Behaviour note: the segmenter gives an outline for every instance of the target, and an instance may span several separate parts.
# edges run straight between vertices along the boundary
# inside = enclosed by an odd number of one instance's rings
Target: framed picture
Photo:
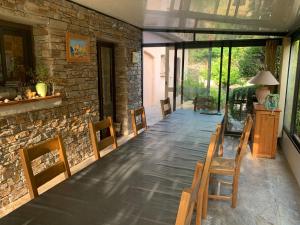
[[[279,95],[277,94],[271,94],[267,95],[267,96],[265,100],[265,103],[264,104],[265,108],[272,111],[278,108],[279,102]]]
[[[68,62],[89,62],[90,60],[90,40],[88,36],[81,35],[68,32],[66,34],[66,57]]]

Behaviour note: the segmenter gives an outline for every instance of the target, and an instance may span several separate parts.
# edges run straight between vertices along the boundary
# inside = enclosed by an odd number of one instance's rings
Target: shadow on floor
[[[206,220],[202,220],[204,225],[300,225],[300,189],[295,178],[292,173],[282,152],[279,149],[276,159],[254,159],[249,150],[242,162],[241,173],[239,185],[238,201],[238,205],[236,209],[232,209],[229,201],[223,202],[210,200],[208,208],[208,216]],[[235,154],[235,146],[237,146],[238,139],[231,137],[226,137],[224,157],[232,158]]]

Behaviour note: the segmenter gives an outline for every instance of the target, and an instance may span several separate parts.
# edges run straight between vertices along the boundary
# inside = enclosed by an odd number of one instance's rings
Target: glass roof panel
[[[149,43],[167,43],[186,42],[193,41],[193,34],[191,33],[181,33],[163,32],[143,32],[143,42],[144,44]]]
[[[104,0],[71,0],[73,1],[114,17],[121,20],[142,28],[161,29],[200,29],[227,30],[238,31],[242,29],[245,31],[268,31],[285,32],[295,30],[300,23],[299,17],[300,9],[300,0],[124,0],[120,1]]]

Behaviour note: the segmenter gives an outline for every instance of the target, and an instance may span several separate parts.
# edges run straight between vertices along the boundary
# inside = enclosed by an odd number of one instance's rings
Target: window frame
[[[4,39],[4,35],[13,35],[17,36],[22,37],[23,43],[23,51],[24,65],[25,67],[34,69],[33,45],[33,30],[31,26],[20,24],[0,20],[0,49],[1,61],[0,66],[2,67],[3,77],[3,81],[0,80],[0,86],[4,87],[7,80],[7,74],[6,59],[5,52]]]

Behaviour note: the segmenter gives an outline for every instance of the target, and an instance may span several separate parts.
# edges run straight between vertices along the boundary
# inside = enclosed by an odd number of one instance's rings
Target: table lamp
[[[259,104],[264,104],[266,96],[269,94],[270,94],[270,89],[266,86],[278,85],[279,83],[275,78],[270,71],[262,70],[257,73],[256,76],[249,80],[249,83],[259,85],[263,85],[263,86],[256,89],[256,96]]]

